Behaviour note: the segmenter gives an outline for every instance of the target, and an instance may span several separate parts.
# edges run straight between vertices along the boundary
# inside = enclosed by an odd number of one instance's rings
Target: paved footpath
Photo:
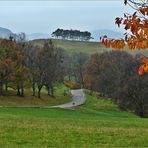
[[[84,94],[83,89],[77,89],[75,90],[71,90],[72,96],[72,101],[69,102],[61,105],[53,106],[47,106],[43,107],[37,106],[15,106],[17,107],[13,106],[15,107],[5,106],[0,106],[0,107],[15,108],[73,108],[73,107],[81,105],[85,103],[86,99]]]
[[[83,90],[84,89],[78,89],[76,90],[71,90],[72,96],[72,101],[69,102],[61,105],[53,106],[50,108],[70,108],[84,104],[86,100]]]

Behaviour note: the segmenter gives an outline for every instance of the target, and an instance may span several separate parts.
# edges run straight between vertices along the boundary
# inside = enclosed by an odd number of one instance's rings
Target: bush
[[[74,80],[69,80],[71,81],[67,81],[66,80],[65,85],[71,89],[80,89],[81,88],[79,84]]]

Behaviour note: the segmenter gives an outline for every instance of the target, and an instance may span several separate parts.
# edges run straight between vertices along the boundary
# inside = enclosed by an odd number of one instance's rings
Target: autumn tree
[[[11,80],[13,73],[14,75],[17,59],[18,61],[18,54],[19,54],[17,46],[14,42],[4,39],[2,40],[0,40],[0,94],[3,94],[4,92],[3,88],[5,83],[5,90],[7,91],[8,84]]]
[[[17,89],[17,86],[20,81],[18,82],[19,81],[15,81],[19,78],[17,74],[20,70],[21,68],[22,74],[20,76],[21,78],[24,74],[25,76],[25,66],[22,70],[22,63],[24,59],[25,56],[22,51],[19,45],[15,42],[10,40],[4,39],[2,40],[0,40],[0,94],[3,94],[4,92],[3,88],[5,85],[5,89],[7,92],[8,85],[9,83],[9,86],[15,89]],[[23,89],[22,86],[21,88]],[[14,85],[15,84],[17,85]]]
[[[128,5],[132,7],[135,11],[133,14],[130,14],[124,13],[124,17],[117,17],[115,20],[115,24],[117,24],[119,28],[121,24],[122,25],[123,25],[125,30],[127,30],[127,32],[125,33],[125,37],[126,38],[117,40],[115,39],[110,39],[105,36],[102,38],[101,38],[103,43],[108,47],[118,48],[120,49],[124,47],[126,44],[131,49],[144,49],[148,48],[148,5],[147,0],[141,0],[137,1],[133,0],[124,0],[125,5]]]
[[[119,80],[121,80],[121,74],[130,72],[125,68],[125,66],[132,58],[128,53],[124,52],[117,51],[113,51],[111,52],[107,52],[100,54],[97,53],[92,55],[88,63],[86,64],[85,65],[85,85],[91,90],[99,91],[102,95],[106,95],[106,96],[114,98],[113,93],[115,93],[119,87]],[[130,60],[128,60],[129,58]]]
[[[38,52],[40,52],[41,48],[37,46],[33,46],[32,44],[25,44],[25,47],[24,45],[23,50],[26,56],[25,63],[26,66],[30,71],[31,78],[30,78],[32,89],[32,95],[35,96],[36,94],[36,85],[37,79],[38,73],[37,75],[38,69],[37,70],[38,65],[36,64],[38,64],[37,60],[38,62]]]
[[[63,62],[64,59],[62,49],[58,48],[55,47],[51,40],[48,41],[44,43],[44,47],[38,51],[36,61],[36,82],[38,89],[38,96],[40,99],[41,95],[41,91],[44,85],[46,87],[48,94],[48,95],[53,96],[54,94],[54,85],[56,82],[60,82],[63,81],[64,77],[64,73]]]
[[[123,25],[125,30],[127,30],[123,39],[111,39],[106,36],[100,37],[100,38],[106,47],[110,47],[120,49],[125,48],[123,47],[128,46],[129,49],[139,49],[139,50],[148,48],[148,4],[147,0],[138,0],[140,1],[132,0],[124,0],[124,4],[127,5],[128,5],[133,8],[135,12],[132,14],[130,14],[124,13],[124,17],[117,17],[115,20],[115,24],[117,24],[119,28],[121,24],[122,25]],[[141,56],[142,65],[140,66],[138,71],[139,73],[139,75],[141,75],[145,72],[148,73],[148,58],[144,56]],[[143,62],[143,59],[145,59],[145,62]]]
[[[106,53],[98,54],[93,54],[90,59],[85,65],[84,73],[84,77],[85,87],[91,90],[91,92],[95,91],[99,92],[102,96],[105,96],[110,98],[119,105],[120,108],[124,110],[129,110],[133,112],[142,117],[148,117],[148,97],[147,99],[148,93],[148,75],[146,74],[142,74],[144,75],[140,78],[137,72],[139,60],[126,52],[115,50],[117,51],[104,52]]]
[[[23,97],[24,95],[24,88],[30,87],[30,70],[26,67],[20,64],[18,65],[17,65],[15,70],[14,77],[12,82],[13,88],[14,86],[17,91],[17,95]]]

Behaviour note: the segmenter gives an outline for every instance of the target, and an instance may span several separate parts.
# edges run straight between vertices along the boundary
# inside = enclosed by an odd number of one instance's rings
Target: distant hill
[[[11,33],[12,33],[11,30],[4,28],[0,27],[0,38],[8,38]]]
[[[27,40],[31,40],[40,39],[47,39],[51,36],[49,34],[39,33],[36,33],[32,34],[26,34],[26,36]]]
[[[94,39],[94,41],[99,41],[100,37],[100,36],[107,35],[107,37],[112,38],[118,39],[123,38],[123,34],[122,33],[110,30],[105,29],[103,30],[97,30],[91,31],[92,35],[92,36]]]
[[[101,53],[106,51],[110,51],[113,49],[111,48],[106,48],[102,43],[98,42],[94,42],[90,41],[91,42],[77,41],[64,40],[58,39],[52,39],[52,40],[56,47],[58,47],[63,48],[66,52],[70,54],[74,53],[78,53],[82,52],[83,53],[92,54],[98,52],[96,53]],[[42,47],[43,47],[44,44],[47,39],[39,39],[37,40],[33,40],[28,42],[34,44],[32,45],[36,45]],[[135,50],[132,52],[128,49],[129,50],[126,49],[124,50],[130,53],[136,55],[134,54],[140,53],[144,55],[148,56],[148,49],[140,51],[139,50]]]
[[[64,49],[67,53],[71,54],[73,53],[77,53],[81,52],[90,54],[94,53],[99,52],[109,51],[110,49],[105,48],[103,44],[98,42],[92,42],[76,41],[65,40],[59,39],[52,39],[52,40],[55,45],[56,46]],[[40,39],[36,40],[28,41],[35,45],[42,47],[43,47],[43,46],[45,42],[46,41],[48,40],[44,39]]]

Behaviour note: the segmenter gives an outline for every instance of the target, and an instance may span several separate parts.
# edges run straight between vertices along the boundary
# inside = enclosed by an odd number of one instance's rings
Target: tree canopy
[[[87,31],[81,32],[83,31],[77,30],[71,30],[73,29],[69,30],[66,30],[58,28],[59,29],[55,30],[52,34],[52,38],[53,37],[64,39],[75,40],[85,41],[89,41],[89,40],[94,38],[91,37],[91,33]]]
[[[119,49],[124,48],[125,45],[129,45],[127,46],[131,49],[144,49],[148,48],[148,3],[144,0],[137,1],[133,0],[125,0],[124,2],[126,6],[127,5],[131,6],[135,11],[133,14],[124,13],[124,16],[122,17],[117,17],[115,20],[115,24],[117,24],[119,28],[121,24],[122,25],[123,25],[126,31],[124,39],[119,39],[119,40],[107,38],[107,36],[105,36],[102,38],[101,38],[103,43],[108,47],[119,48]]]
[[[123,47],[128,46],[129,49],[139,49],[139,50],[148,48],[148,4],[147,0],[138,0],[140,1],[132,0],[124,0],[124,4],[127,5],[128,5],[133,8],[135,12],[132,14],[124,13],[124,16],[122,17],[118,17],[115,19],[115,23],[119,28],[122,24],[123,25],[125,30],[126,30],[126,33],[124,33],[124,38],[122,39],[111,39],[106,36],[101,37],[102,42],[106,47],[110,47],[120,49],[125,48]],[[142,75],[144,72],[148,73],[148,58],[144,56],[141,56],[141,61],[142,65],[140,66],[138,71],[139,73],[139,75]]]

